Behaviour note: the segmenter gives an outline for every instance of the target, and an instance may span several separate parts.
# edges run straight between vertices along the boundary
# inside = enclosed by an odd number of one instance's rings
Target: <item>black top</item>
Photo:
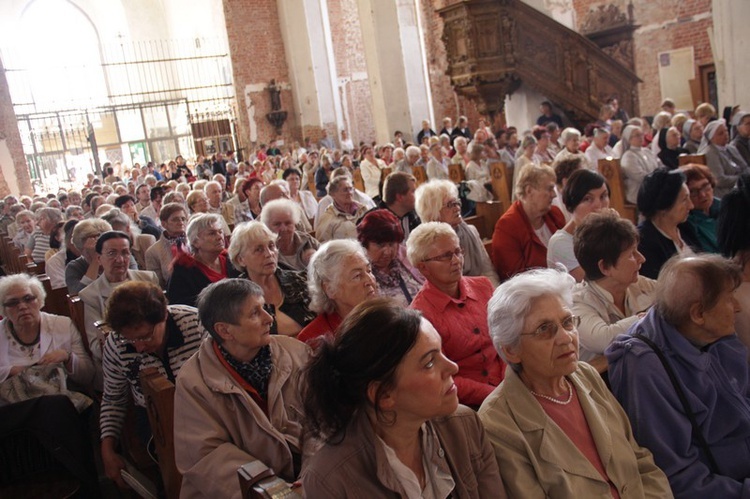
[[[645,257],[645,261],[642,266],[639,273],[644,276],[654,279],[658,278],[660,270],[666,261],[678,252],[673,241],[662,234],[653,224],[649,219],[638,225],[640,240],[638,246],[638,251]],[[693,251],[697,253],[701,251],[701,246],[689,224],[685,223],[679,225],[680,234],[684,243],[690,246]]]

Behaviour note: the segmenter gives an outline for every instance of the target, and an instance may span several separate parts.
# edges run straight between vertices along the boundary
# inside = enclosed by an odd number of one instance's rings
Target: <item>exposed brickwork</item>
[[[276,0],[223,0],[230,54],[232,63],[234,84],[237,97],[239,138],[241,147],[250,147],[249,120],[245,105],[245,89],[248,84],[268,84],[272,78],[278,83],[286,84],[290,81],[279,21],[278,9]],[[266,143],[275,135],[275,130],[265,117],[271,110],[270,96],[267,90],[251,94],[255,109],[255,120],[258,126],[258,141]],[[291,91],[284,89],[281,93],[282,110],[289,112],[282,131],[283,138],[288,144],[301,137],[298,124],[295,116]]]
[[[636,74],[645,82],[639,85],[640,114],[644,115],[653,114],[658,111],[661,99],[658,71],[658,53],[692,46],[694,50],[695,64],[695,78],[699,77],[698,67],[713,62],[707,30],[712,29],[713,23],[711,16],[711,0],[665,0],[660,2],[650,2],[640,1],[634,2],[634,21],[640,27],[634,34]],[[606,3],[616,3],[622,12],[627,12],[628,0],[617,0],[613,2],[603,2],[599,0],[574,0],[577,21],[579,28],[590,10]]]
[[[367,68],[358,10],[356,0],[328,0],[328,9],[337,75],[343,83],[340,93],[345,114],[344,119],[351,137],[356,146],[360,141],[371,142],[375,137],[375,131],[372,106],[372,96],[368,79],[362,79],[362,75],[367,75]]]
[[[0,172],[0,198],[10,194],[18,195],[21,194],[29,195],[33,194],[28,168],[23,149],[17,120],[14,111],[3,64],[0,59],[0,138],[5,140],[10,152],[17,181],[20,192],[11,192],[8,184],[1,169]]]

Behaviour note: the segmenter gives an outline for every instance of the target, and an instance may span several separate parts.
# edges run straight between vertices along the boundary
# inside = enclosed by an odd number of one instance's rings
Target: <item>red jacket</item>
[[[515,201],[496,223],[492,239],[492,261],[501,280],[506,280],[516,274],[532,268],[547,266],[547,248],[536,235],[523,209],[520,201]],[[552,206],[550,210],[544,217],[544,222],[553,234],[565,225],[565,218],[559,208]]]

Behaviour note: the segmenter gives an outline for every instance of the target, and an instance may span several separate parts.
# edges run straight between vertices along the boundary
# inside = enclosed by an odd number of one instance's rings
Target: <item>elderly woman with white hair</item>
[[[132,244],[131,251],[137,263],[137,267],[142,270],[146,269],[146,262],[145,255],[147,250],[156,243],[156,238],[152,234],[146,233],[142,233],[140,228],[135,224],[129,216],[118,208],[113,208],[105,214],[100,217],[112,226],[112,230],[122,231],[130,236],[132,240]]]
[[[560,151],[556,155],[552,165],[553,167],[561,161],[572,158],[580,158],[582,167],[590,169],[595,169],[597,165],[590,165],[589,161],[585,154],[580,151],[581,132],[575,128],[569,127],[562,131],[560,138],[563,146]]]
[[[266,309],[274,318],[271,330],[273,334],[281,334],[294,337],[309,323],[314,319],[316,315],[308,309],[310,300],[307,289],[306,275],[304,271],[284,270],[278,266],[279,252],[277,241],[279,237],[260,221],[243,222],[235,228],[228,250],[229,257],[236,269],[242,273],[239,277],[248,279],[262,287]]]
[[[469,191],[467,198],[476,202],[484,202],[493,199],[493,194],[491,190],[491,185],[490,170],[485,158],[485,146],[477,142],[473,142],[469,149],[469,154],[470,160],[465,169],[466,182],[469,187]]]
[[[464,255],[463,266],[463,275],[470,276],[486,276],[495,287],[499,284],[499,280],[477,230],[474,226],[467,224],[461,216],[461,203],[456,185],[452,181],[438,180],[423,184],[417,188],[415,195],[415,209],[422,222],[443,222],[449,224],[457,235]]]
[[[172,275],[167,288],[167,294],[170,304],[181,304],[194,306],[196,298],[200,291],[211,283],[229,277],[237,277],[239,274],[232,265],[227,254],[222,226],[223,217],[217,214],[200,214],[195,216],[189,221],[186,232],[187,241],[190,247],[190,253],[182,253],[175,259]]]
[[[342,322],[358,304],[377,295],[377,283],[363,247],[356,240],[332,240],[323,244],[311,258],[308,268],[308,289],[311,300],[308,308],[319,315],[301,331],[297,339],[315,346],[319,337],[334,333]]]
[[[261,222],[267,226],[271,231],[278,235],[277,244],[279,265],[283,268],[301,271],[306,270],[310,259],[320,245],[317,239],[304,232],[295,229],[301,217],[302,213],[294,201],[287,199],[276,199],[265,204],[261,213]]]
[[[347,175],[338,175],[333,177],[328,185],[328,193],[333,201],[325,210],[316,223],[316,235],[319,241],[323,242],[336,239],[351,239],[356,238],[356,226],[368,210],[368,208],[354,200],[354,189],[351,177]]]
[[[50,248],[50,235],[57,224],[63,220],[62,213],[58,208],[45,207],[36,211],[36,228],[29,237],[25,247],[25,254],[30,257],[34,263],[45,262],[45,254]]]
[[[442,338],[442,348],[445,355],[459,366],[459,371],[455,378],[459,400],[463,404],[477,408],[482,402],[503,379],[505,365],[494,350],[487,329],[487,303],[494,287],[485,276],[467,277],[462,275],[463,253],[458,237],[450,225],[438,222],[428,222],[422,224],[411,233],[407,243],[407,255],[411,264],[421,272],[426,281],[411,303],[410,307],[421,311],[423,315],[435,328]]]
[[[716,197],[721,198],[734,187],[740,174],[750,171],[747,164],[734,148],[726,148],[729,141],[729,133],[725,121],[722,119],[710,122],[705,128],[698,153],[705,155],[707,166],[715,178],[716,184],[714,191]]]
[[[496,290],[488,306],[490,334],[495,347],[509,365],[505,380],[482,404],[479,414],[494,448],[503,480],[511,497],[538,498],[614,497],[627,498],[672,498],[666,476],[654,463],[651,453],[636,442],[627,416],[594,368],[578,360],[578,318],[571,313],[574,278],[566,273],[551,269],[538,269],[514,276]]]
[[[626,201],[633,204],[637,203],[638,191],[644,178],[650,173],[663,165],[650,148],[643,147],[643,132],[640,127],[633,125],[629,125],[624,130],[622,136],[622,143],[623,153],[620,162],[625,185],[625,195]]]
[[[35,365],[62,364],[70,378],[82,388],[88,388],[93,380],[95,369],[92,361],[86,352],[80,333],[70,318],[41,312],[46,296],[43,286],[37,278],[24,274],[17,274],[0,278],[0,314],[4,317],[0,324],[0,382],[5,380],[22,372],[27,368]]]

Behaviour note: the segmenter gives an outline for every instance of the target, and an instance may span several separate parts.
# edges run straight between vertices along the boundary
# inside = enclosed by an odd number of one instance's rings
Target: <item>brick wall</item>
[[[288,84],[290,79],[280,27],[276,0],[223,0],[224,9],[235,90],[237,97],[237,110],[240,147],[251,147],[248,115],[245,105],[245,91],[246,85],[268,84],[272,78],[278,83]],[[271,110],[270,94],[265,90],[251,94],[255,109],[255,118],[258,128],[258,141],[266,143],[275,136],[275,130],[265,117]],[[281,90],[281,109],[288,112],[288,116],[282,130],[282,136],[288,144],[302,136],[294,112],[291,90]]]
[[[367,68],[357,4],[356,0],[328,0],[328,9],[336,68],[336,72],[339,79],[344,81],[340,94],[344,111],[344,120],[350,136],[356,147],[360,141],[370,142],[375,139],[375,131],[372,107],[372,96],[367,75]]]
[[[13,107],[3,64],[0,59],[0,140],[4,139],[9,150],[13,163],[10,169],[4,164],[0,170],[0,198],[9,194],[20,195],[18,194],[32,195],[33,191],[23,149],[17,121]],[[14,171],[16,178],[19,192],[11,192],[4,175],[2,171]]]
[[[707,31],[713,27],[711,15],[711,0],[665,0],[658,2],[634,1],[634,22],[641,27],[634,33],[636,74],[644,81],[639,86],[640,115],[652,115],[658,112],[662,97],[660,89],[658,71],[658,53],[692,46],[694,50],[695,64],[695,78],[699,77],[698,66],[714,62]],[[616,0],[612,2],[603,2],[599,0],[574,0],[577,25],[580,27],[590,9],[606,3],[616,3],[622,12],[627,12],[628,0]]]

